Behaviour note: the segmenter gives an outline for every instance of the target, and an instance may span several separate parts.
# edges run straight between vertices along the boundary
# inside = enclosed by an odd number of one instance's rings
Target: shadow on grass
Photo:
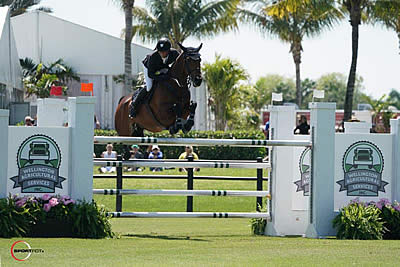
[[[172,236],[160,235],[142,234],[125,234],[120,236],[125,237],[132,237],[143,238],[156,239],[173,240],[177,240],[188,241],[186,240],[195,241],[206,242],[210,242],[209,240],[194,238],[189,237],[191,236],[180,237]]]

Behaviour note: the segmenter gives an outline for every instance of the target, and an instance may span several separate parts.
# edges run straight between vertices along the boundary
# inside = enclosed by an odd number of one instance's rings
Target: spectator
[[[305,115],[301,115],[299,123],[299,124],[296,128],[295,127],[294,134],[297,134],[296,131],[299,130],[299,134],[304,135],[310,134],[309,133],[309,131],[310,127],[307,122],[307,119]]]
[[[148,159],[151,152],[152,152],[152,147],[154,146],[150,145],[149,145],[144,153],[144,158],[147,159]]]
[[[185,152],[182,153],[179,157],[180,160],[187,159],[188,159],[189,156],[192,156],[194,160],[198,160],[199,159],[198,155],[194,152],[193,151],[193,147],[189,145],[188,144],[185,148]],[[179,168],[179,170],[180,172],[184,170],[187,171],[185,168]],[[200,170],[199,168],[195,168],[194,171],[198,171]]]
[[[130,159],[143,159],[144,157],[143,153],[140,152],[139,147],[139,146],[134,144],[134,145],[131,146],[132,150],[131,151],[131,155]],[[144,170],[139,167],[135,167],[137,168],[130,168],[126,169],[129,171],[133,171],[133,170],[141,172],[142,171]]]
[[[34,126],[34,121],[30,116],[26,116],[25,119],[25,126]]]
[[[100,123],[96,115],[94,115],[94,129],[100,129],[101,127],[100,128]]]
[[[153,145],[152,147],[152,151],[150,153],[148,157],[150,159],[162,159],[163,157],[163,153],[162,153],[157,145]],[[154,171],[153,172],[157,171],[161,171],[164,170],[160,167],[155,168],[151,167],[150,166],[150,171]]]
[[[264,127],[263,132],[265,136],[266,140],[269,140],[269,131],[270,123],[271,122],[267,121]]]
[[[113,151],[113,145],[111,144],[107,144],[106,149],[106,151],[102,152],[101,157],[104,158],[111,159],[115,159],[117,158],[117,154],[116,151]],[[103,173],[109,172],[107,173],[115,172],[117,168],[108,166],[106,167],[101,167],[100,170]]]

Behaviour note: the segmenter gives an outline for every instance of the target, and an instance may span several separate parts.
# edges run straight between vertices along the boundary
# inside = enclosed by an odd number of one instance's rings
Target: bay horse
[[[182,51],[170,69],[170,79],[163,81],[153,82],[153,87],[144,101],[138,108],[137,116],[134,118],[129,118],[129,111],[132,98],[132,94],[124,97],[120,99],[115,115],[115,128],[120,136],[143,136],[143,129],[153,132],[159,132],[163,130],[169,130],[171,135],[177,133],[181,128],[183,132],[189,132],[194,124],[194,117],[197,104],[190,101],[190,93],[189,88],[192,83],[194,87],[200,86],[202,82],[201,69],[200,67],[201,59],[199,52],[202,47],[202,43],[198,48],[186,47],[178,43]]]

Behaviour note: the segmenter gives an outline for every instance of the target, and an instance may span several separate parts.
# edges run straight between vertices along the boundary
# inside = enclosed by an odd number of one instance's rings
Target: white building
[[[10,13],[8,7],[0,7],[0,109],[4,109],[9,108],[9,104],[13,102],[23,101],[22,70],[19,63],[19,59],[14,35],[13,28],[10,22]]]
[[[124,40],[64,20],[40,11],[35,11],[11,18],[14,29],[16,42],[20,58],[30,57],[36,62],[51,63],[61,58],[68,65],[74,68],[84,83],[93,83],[94,91],[97,101],[95,111],[100,121],[102,128],[114,128],[114,114],[120,98],[130,93],[123,90],[123,84],[114,82],[113,77],[124,73]],[[196,129],[206,129],[206,93],[204,87],[195,90],[192,98],[199,103],[198,116],[196,116]],[[136,44],[132,44],[132,74],[136,75],[142,71],[142,59],[153,50]],[[69,87],[69,96],[88,95],[80,91],[80,83],[74,82]]]

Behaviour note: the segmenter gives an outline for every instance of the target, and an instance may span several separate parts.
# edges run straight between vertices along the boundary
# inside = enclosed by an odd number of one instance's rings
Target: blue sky
[[[295,77],[295,69],[292,57],[289,53],[289,45],[268,36],[263,36],[257,31],[248,27],[240,27],[239,32],[222,34],[210,39],[201,40],[204,44],[202,50],[202,57],[204,62],[212,62],[217,54],[237,60],[249,72],[253,83],[260,77],[266,74],[278,74],[290,77]],[[380,26],[374,27],[366,25],[360,25],[360,34],[358,68],[356,72],[364,78],[365,93],[377,97],[389,92],[393,88],[400,90],[400,57],[399,43],[396,35],[393,31],[389,31]],[[333,30],[327,31],[316,38],[306,39],[303,43],[303,49],[301,69],[302,78],[309,78],[316,79],[325,73],[338,72],[348,74],[351,61],[351,28],[348,22],[343,22]],[[124,26],[124,17],[120,9],[109,0],[43,0],[41,5],[53,8],[53,15],[84,26],[115,36],[120,37],[121,30]],[[184,45],[196,46],[200,44],[200,40],[190,39]],[[145,6],[145,0],[136,0],[134,5]],[[148,47],[153,48],[155,44],[143,44]]]

